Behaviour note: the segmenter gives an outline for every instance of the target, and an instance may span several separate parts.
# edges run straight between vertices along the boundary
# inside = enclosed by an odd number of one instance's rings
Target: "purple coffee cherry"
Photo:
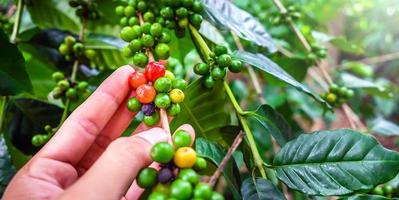
[[[163,168],[159,171],[158,176],[158,181],[161,183],[166,183],[170,182],[173,178],[174,177],[173,174],[172,170],[171,170],[168,168]]]
[[[155,113],[156,107],[154,103],[149,103],[151,104],[143,104],[142,108],[141,106],[141,111],[142,111],[144,115],[149,116],[153,115]]]

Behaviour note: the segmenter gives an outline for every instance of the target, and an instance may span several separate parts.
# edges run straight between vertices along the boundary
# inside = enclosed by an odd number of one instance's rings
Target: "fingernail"
[[[160,128],[153,128],[146,131],[140,133],[134,136],[139,137],[140,137],[152,144],[154,145],[155,144],[159,142],[166,141],[168,140],[168,137],[166,131]]]

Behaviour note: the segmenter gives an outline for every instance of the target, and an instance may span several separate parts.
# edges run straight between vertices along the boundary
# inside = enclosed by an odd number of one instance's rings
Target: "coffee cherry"
[[[199,14],[194,14],[190,16],[190,22],[194,27],[199,28],[203,20],[202,16]]]
[[[70,87],[70,85],[68,81],[66,80],[59,80],[61,81],[57,82],[57,86],[63,90],[64,90]]]
[[[210,200],[224,200],[223,194],[222,196],[220,193],[216,192],[212,192],[212,196],[211,196]]]
[[[65,77],[65,75],[61,72],[54,72],[52,75],[52,79],[57,82],[64,79]]]
[[[180,170],[178,177],[179,179],[189,182],[194,185],[198,184],[200,180],[200,176],[192,169],[184,169]]]
[[[382,187],[383,186],[378,186],[374,188],[372,192],[374,193],[372,194],[375,194],[383,196],[384,195],[384,191]]]
[[[64,39],[64,43],[70,47],[71,47],[76,43],[76,39],[72,36],[66,36]]]
[[[338,93],[339,92],[339,88],[340,88],[337,84],[333,84],[329,87],[329,91],[332,93]]]
[[[61,89],[60,87],[55,87],[52,91],[51,93],[54,99],[58,99],[61,98],[65,89]]]
[[[148,56],[146,54],[142,53],[136,53],[133,58],[133,62],[136,66],[141,67],[145,67],[148,62]]]
[[[128,25],[128,20],[130,20],[126,17],[124,17],[120,19],[120,24],[123,28],[124,27]]]
[[[155,48],[155,52],[160,59],[167,59],[170,55],[170,49],[168,45],[163,43],[158,43],[160,44],[157,44]]]
[[[213,80],[212,76],[209,75],[205,77],[204,82],[204,86],[207,88],[213,88],[216,83],[214,79]]]
[[[121,31],[120,37],[124,40],[124,41],[129,42],[134,39],[137,38],[136,32],[130,27],[124,27]]]
[[[126,9],[122,6],[117,6],[115,9],[116,14],[119,16],[123,16],[124,14],[124,9]]]
[[[154,100],[156,93],[155,89],[150,85],[146,84],[139,86],[136,90],[136,97],[140,102],[145,104],[150,103]]]
[[[150,34],[154,37],[158,37],[162,35],[162,25],[158,23],[153,23],[151,26],[150,30]]]
[[[132,6],[126,6],[124,9],[124,13],[126,17],[130,17],[134,16],[136,11],[134,7]]]
[[[242,71],[243,67],[243,63],[241,61],[234,59],[233,59],[231,63],[228,67],[229,70],[234,73],[238,73]]]
[[[154,14],[151,12],[145,12],[143,15],[143,20],[146,22],[150,22],[150,23],[154,22],[155,18]]]
[[[185,147],[189,147],[191,144],[192,139],[191,134],[184,130],[178,130],[173,136],[173,143],[176,148]]]
[[[82,54],[84,49],[84,45],[82,43],[78,42],[77,44],[76,42],[73,46],[73,50],[75,54],[80,55]]]
[[[139,38],[142,34],[142,27],[138,25],[133,25],[131,28],[134,33],[136,36],[136,38]]]
[[[205,63],[197,63],[194,67],[194,72],[199,75],[205,75],[209,73],[209,65]]]
[[[197,13],[201,13],[204,9],[204,5],[200,2],[202,1],[196,0],[193,2],[192,10]]]
[[[170,98],[167,94],[163,93],[160,93],[156,95],[155,100],[155,105],[159,108],[163,109],[169,107],[171,103],[171,99]]]
[[[161,77],[157,79],[154,84],[154,88],[159,92],[169,92],[171,89],[172,85],[172,81],[168,78],[164,77]]]
[[[129,99],[127,103],[127,107],[129,111],[134,112],[139,112],[141,109],[142,104],[140,102],[137,98],[133,97]]]
[[[159,142],[152,147],[151,152],[151,157],[153,161],[160,163],[166,164],[170,162],[173,158],[174,154],[174,150],[172,145],[166,142]]]
[[[340,96],[343,96],[347,93],[348,89],[347,87],[343,86],[344,87],[340,87],[338,93]]]
[[[157,172],[154,168],[148,167],[146,168],[145,168],[140,171],[136,180],[137,180],[137,184],[142,188],[149,188],[155,185],[157,181]]]
[[[210,199],[212,195],[212,189],[208,184],[204,183],[200,183],[196,185],[194,191],[194,196],[195,198],[206,199]]]
[[[139,1],[137,5],[137,9],[141,12],[143,12],[147,11],[148,7],[146,2],[144,1]]]
[[[154,126],[159,123],[160,117],[159,112],[155,112],[150,116],[144,116],[143,120],[144,124],[146,124],[148,126]]]
[[[169,33],[165,32],[162,32],[162,34],[159,39],[159,42],[162,43],[169,43],[171,41],[171,37]]]
[[[171,81],[175,80],[175,76],[171,71],[167,70],[165,72],[165,77],[171,80]]]
[[[173,173],[171,169],[167,168],[163,168],[159,171],[158,176],[158,181],[161,183],[166,183],[170,182],[173,178]]]
[[[129,43],[129,47],[131,51],[135,53],[141,50],[142,46],[141,40],[139,39],[135,39],[133,40]]]
[[[159,192],[165,195],[169,195],[170,193],[170,185],[168,184],[158,183],[154,188],[153,186],[152,192]],[[170,200],[169,198],[168,200]]]
[[[134,89],[138,88],[138,87],[147,83],[147,81],[144,75],[141,73],[137,71],[135,71],[129,78],[129,82],[130,86]]]
[[[160,13],[163,18],[168,19],[173,19],[174,15],[173,9],[170,7],[165,7],[161,9]]]
[[[336,102],[337,98],[337,96],[333,93],[328,93],[326,97],[326,99],[329,103],[333,103],[332,104]]]
[[[348,89],[345,94],[345,96],[344,94],[345,98],[349,99],[353,97],[354,95],[354,91],[350,89]]]
[[[178,78],[174,80],[173,79],[172,86],[175,89],[179,89],[183,91],[187,88],[187,84],[185,80],[183,79]]]
[[[213,79],[218,80],[220,80],[224,78],[226,74],[226,70],[225,68],[215,67],[214,69],[213,67],[211,74],[213,78]]]
[[[152,62],[149,63],[146,68],[144,74],[148,81],[155,82],[159,77],[163,77],[165,74],[165,66],[157,62],[152,61]]]
[[[197,171],[203,170],[207,168],[207,162],[204,158],[200,157],[197,157],[196,163],[194,165],[194,169],[199,170]]]
[[[166,200],[168,199],[166,195],[160,192],[155,192],[151,193],[148,197],[148,200]]]
[[[384,191],[386,195],[392,195],[392,194],[394,191],[393,187],[391,185],[387,184],[385,184],[383,188]]]
[[[193,6],[193,2],[195,1],[192,0],[181,0],[182,7],[183,6],[187,8],[191,8]]]
[[[122,48],[121,52],[123,56],[128,58],[129,57],[133,56],[133,52],[132,51],[129,47],[130,46],[126,46]]]
[[[217,61],[218,65],[222,67],[227,67],[231,65],[232,61],[231,56],[227,54],[223,54],[219,56],[218,55]]]
[[[95,59],[97,54],[95,50],[91,49],[86,49],[84,53],[86,57],[90,60],[94,60]]]
[[[188,16],[188,11],[185,7],[181,7],[177,9],[176,12],[177,17],[182,18],[184,18]]]
[[[144,104],[141,108],[141,110],[145,116],[149,116],[153,115],[156,111],[156,107],[154,103],[150,103],[148,104]]]
[[[148,47],[152,47],[154,44],[154,38],[150,35],[144,34],[141,38],[141,39],[143,46]]]
[[[228,49],[224,46],[220,45],[216,45],[214,49],[214,52],[216,56],[220,56],[221,55],[226,54],[228,53]]]
[[[63,43],[59,46],[58,50],[61,55],[67,55],[71,53],[71,49],[64,43]]]
[[[89,85],[87,82],[83,81],[81,82],[79,82],[77,86],[77,89],[81,91],[86,91],[88,89]]]
[[[145,22],[145,23],[141,25],[141,27],[142,33],[146,34],[150,34],[151,24],[152,23]]]
[[[167,114],[170,116],[174,116],[180,113],[181,112],[181,108],[179,104],[171,104],[171,105],[167,110]]]
[[[175,152],[174,161],[175,165],[179,167],[180,168],[190,168],[195,164],[196,160],[196,154],[195,150],[190,147],[182,147],[176,150],[178,151]]]
[[[175,103],[180,103],[184,101],[185,96],[183,91],[179,89],[173,89],[172,91],[171,89],[169,96],[172,102]]]
[[[192,188],[191,184],[187,181],[186,181],[178,179],[171,183],[171,192],[170,196],[179,200],[183,200],[188,199],[191,197],[193,188]]]
[[[136,17],[130,17],[128,21],[128,25],[130,26],[139,25],[140,23],[139,19]]]
[[[75,88],[68,88],[65,94],[66,97],[70,99],[75,99],[77,96],[77,92]]]

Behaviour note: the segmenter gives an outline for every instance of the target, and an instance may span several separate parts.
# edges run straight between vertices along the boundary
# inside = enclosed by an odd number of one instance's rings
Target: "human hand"
[[[107,200],[138,199],[142,191],[133,183],[136,176],[141,169],[151,164],[150,151],[153,144],[163,141],[167,141],[170,137],[167,132],[160,128],[149,129],[142,123],[130,137],[120,137],[136,114],[127,110],[126,101],[131,95],[131,90],[128,84],[128,78],[135,70],[127,66],[118,69],[78,108],[73,112],[53,137],[14,177],[4,193],[3,200],[38,199],[103,199]],[[178,129],[183,129],[195,136],[193,128],[188,125],[183,125]]]

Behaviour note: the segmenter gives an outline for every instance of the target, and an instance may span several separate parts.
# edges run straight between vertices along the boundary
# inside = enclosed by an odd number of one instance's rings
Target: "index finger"
[[[128,83],[128,78],[134,71],[134,69],[128,66],[123,66],[118,69],[105,80],[89,98],[72,113],[53,137],[45,147],[39,152],[38,156],[44,157],[74,164],[78,162],[95,140],[97,136],[101,131],[130,93],[130,87]]]

